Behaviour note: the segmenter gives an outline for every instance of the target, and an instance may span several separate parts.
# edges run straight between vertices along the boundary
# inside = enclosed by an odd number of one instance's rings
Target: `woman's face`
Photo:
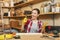
[[[31,16],[32,14],[32,19],[35,20],[33,19],[37,19],[38,15],[38,14],[37,10],[33,10]]]

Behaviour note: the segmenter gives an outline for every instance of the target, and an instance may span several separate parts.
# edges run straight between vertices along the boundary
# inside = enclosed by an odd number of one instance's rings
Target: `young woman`
[[[27,21],[24,26],[24,31],[27,33],[37,33],[41,32],[42,26],[42,22],[41,21],[37,19],[40,13],[40,10],[36,8],[32,10],[32,15],[31,13],[32,17],[32,18],[28,20]]]

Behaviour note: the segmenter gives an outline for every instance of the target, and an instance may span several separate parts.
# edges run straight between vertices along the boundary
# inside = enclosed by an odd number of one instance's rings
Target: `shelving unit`
[[[3,16],[3,18],[8,18],[9,20],[13,18],[18,18],[23,17],[25,16]],[[11,9],[16,7],[3,7],[1,8]],[[20,29],[18,30],[22,29],[18,26],[19,27],[13,27],[11,28]]]
[[[36,0],[38,1],[33,0],[33,1],[28,2],[20,4],[19,2],[17,5],[14,6],[18,8],[19,7],[25,7],[29,5],[31,5],[42,2],[47,1],[49,0]]]
[[[20,4],[21,3],[19,3],[13,7],[1,7],[4,8],[10,9],[13,8],[16,9],[14,8],[25,7],[31,5],[42,2],[46,1],[50,1],[48,0],[36,0],[38,1],[33,0],[33,1],[28,2]],[[27,16],[27,17],[31,17],[31,15],[23,15],[19,16],[3,16],[3,18],[13,19],[14,18],[23,18]],[[40,13],[39,16],[46,15],[51,15],[60,14],[60,13],[53,12],[50,12],[46,13]],[[12,28],[21,29],[20,27],[19,27],[14,27]]]

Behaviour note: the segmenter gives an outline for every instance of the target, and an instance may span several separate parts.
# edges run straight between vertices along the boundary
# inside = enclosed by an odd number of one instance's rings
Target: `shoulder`
[[[27,22],[28,23],[32,20],[30,19],[28,19]]]
[[[25,25],[29,24],[31,20],[29,18],[26,23],[25,24]]]
[[[28,19],[27,22],[30,22],[31,20],[32,19]]]

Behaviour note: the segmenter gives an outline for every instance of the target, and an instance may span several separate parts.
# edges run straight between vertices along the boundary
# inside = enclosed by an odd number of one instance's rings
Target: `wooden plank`
[[[16,8],[14,7],[1,7],[4,8],[9,8],[7,9]]]
[[[4,16],[4,18],[17,18],[26,17],[24,16],[30,17],[32,15],[24,15],[20,16]],[[54,12],[49,12],[47,13],[43,13],[39,14],[40,16],[47,15],[59,14],[60,14],[60,13]],[[0,18],[1,18],[1,17],[0,16]]]
[[[25,7],[26,6],[35,4],[41,2],[48,1],[46,0],[39,0],[35,1],[36,0],[32,1],[20,4],[18,3],[19,4],[15,5],[15,7]]]
[[[42,13],[38,15],[51,15],[56,14],[60,14],[60,12],[56,13],[58,12],[50,12],[46,13]]]

